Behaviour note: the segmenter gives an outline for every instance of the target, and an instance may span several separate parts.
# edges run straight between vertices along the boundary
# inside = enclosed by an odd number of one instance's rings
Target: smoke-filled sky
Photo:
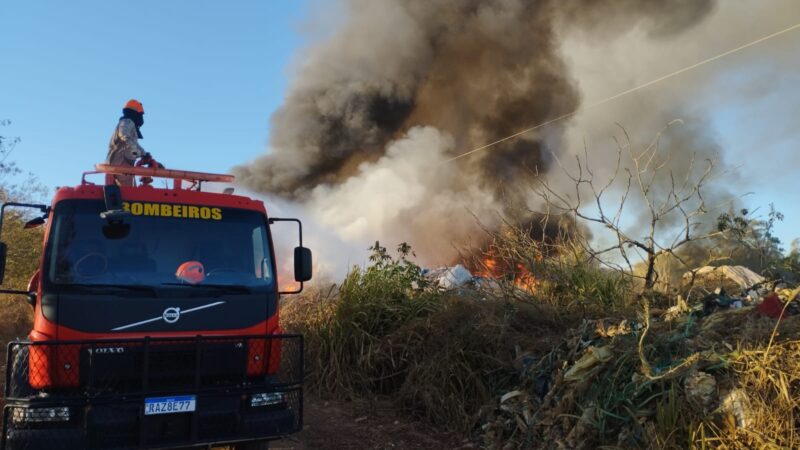
[[[784,146],[797,136],[792,120],[800,110],[796,89],[785,89],[782,99],[768,96],[797,80],[798,35],[786,35],[736,54],[454,162],[442,163],[448,158],[567,113],[778,30],[800,22],[800,4],[794,1],[742,2],[684,1],[570,1],[354,0],[341,4],[343,20],[325,37],[302,52],[283,105],[272,115],[270,143],[265,156],[236,167],[240,180],[247,188],[301,205],[317,224],[344,243],[359,245],[375,240],[412,242],[425,263],[448,263],[459,245],[481,234],[477,222],[489,227],[541,202],[528,189],[531,170],[542,172],[557,186],[565,181],[554,168],[553,156],[568,160],[586,146],[595,169],[601,176],[616,163],[614,138],[624,126],[637,146],[646,144],[667,122],[681,118],[684,124],[668,129],[662,145],[676,174],[685,173],[692,159],[712,158],[726,175],[709,187],[708,200],[723,201],[763,187],[773,171],[789,177],[784,164],[768,160],[796,161],[796,156]],[[730,139],[744,132],[752,146],[745,148]],[[765,117],[750,114],[763,108],[773,108]]]
[[[408,239],[428,264],[444,263],[460,240],[475,233],[476,218],[488,226],[534,202],[518,181],[534,165],[556,183],[563,181],[552,168],[552,153],[566,161],[586,145],[599,170],[608,168],[620,122],[641,145],[673,118],[685,119],[665,139],[677,171],[691,153],[716,157],[730,173],[712,188],[718,198],[752,192],[743,202],[764,208],[772,200],[788,219],[776,229],[786,244],[798,235],[794,225],[800,217],[796,188],[800,72],[798,68],[799,29],[456,162],[440,165],[443,159],[596,101],[800,22],[800,3],[794,0],[685,1],[469,0],[308,0],[301,2],[140,1],[136,3],[136,39],[119,31],[120,7],[116,3],[4,2],[0,5],[2,64],[0,75],[0,119],[12,119],[12,125],[0,128],[0,134],[23,138],[11,157],[51,187],[77,183],[79,174],[101,159],[122,104],[131,96],[142,100],[147,111],[143,145],[168,166],[214,172],[237,166],[244,187],[268,200],[273,214],[296,214],[307,222],[307,241],[336,271],[363,260],[366,247],[377,239],[390,246]]]

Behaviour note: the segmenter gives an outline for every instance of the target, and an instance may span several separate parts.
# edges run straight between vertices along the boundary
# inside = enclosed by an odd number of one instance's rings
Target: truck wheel
[[[261,441],[259,442],[252,442],[248,443],[238,444],[233,447],[233,450],[269,450],[270,445],[270,441]]]
[[[11,349],[15,354],[10,368],[11,372],[9,377],[11,384],[9,391],[11,397],[24,398],[33,396],[35,392],[29,383],[29,346],[25,345],[21,345]]]

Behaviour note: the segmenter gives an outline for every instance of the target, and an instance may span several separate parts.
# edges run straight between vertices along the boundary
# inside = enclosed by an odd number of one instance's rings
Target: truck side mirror
[[[109,221],[109,223],[121,223],[123,218],[130,215],[130,212],[124,210],[120,187],[116,184],[103,186],[103,189],[106,211],[100,213],[100,217]]]
[[[312,253],[310,249],[303,247],[295,247],[294,252],[294,276],[296,281],[301,282],[309,281],[312,277]]]
[[[294,290],[290,291],[279,291],[279,294],[297,294],[303,291],[303,283],[312,279],[312,255],[310,249],[303,247],[303,241],[302,224],[300,220],[295,218],[269,218],[270,226],[276,222],[295,222],[298,226],[299,242],[299,246],[294,248],[294,278],[300,285]]]
[[[0,284],[2,284],[4,279],[5,270],[7,254],[7,246],[4,242],[0,242]]]
[[[24,229],[30,229],[37,228],[45,224],[46,222],[46,217],[37,217],[28,221],[24,224]]]

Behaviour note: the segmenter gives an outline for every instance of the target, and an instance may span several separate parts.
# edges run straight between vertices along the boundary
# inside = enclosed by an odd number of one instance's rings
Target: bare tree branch
[[[672,126],[683,122],[675,119],[659,131],[649,144],[640,151],[635,150],[629,133],[620,124],[621,139],[615,137],[617,161],[608,179],[600,181],[590,163],[588,147],[584,142],[583,155],[575,155],[575,170],[568,170],[554,154],[554,159],[564,175],[572,184],[573,196],[556,189],[545,174],[535,177],[534,192],[542,198],[547,210],[545,216],[555,212],[571,217],[577,222],[596,225],[612,235],[616,243],[596,249],[588,239],[578,240],[589,258],[606,267],[626,272],[630,276],[643,278],[645,289],[652,289],[659,278],[656,262],[661,257],[670,256],[690,270],[689,262],[677,252],[689,243],[718,238],[723,232],[716,230],[703,232],[703,220],[710,211],[705,202],[704,190],[714,174],[715,162],[707,158],[702,173],[697,174],[696,155],[692,155],[685,172],[678,175],[672,170],[671,155],[661,156],[662,135]],[[630,202],[634,199],[642,205],[647,216],[646,222],[631,230],[629,224],[622,223]],[[621,191],[618,205],[609,213],[606,195],[613,190]],[[633,274],[636,263],[644,263],[645,275]],[[583,198],[588,194],[589,200]]]

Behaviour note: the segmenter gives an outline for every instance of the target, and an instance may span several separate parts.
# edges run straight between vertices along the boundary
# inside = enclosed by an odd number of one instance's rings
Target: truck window
[[[107,233],[108,222],[98,215],[105,209],[102,201],[88,200],[66,200],[56,206],[51,234],[46,252],[48,280],[54,284],[114,284],[159,286],[178,281],[176,271],[183,263],[196,261],[202,264],[206,283],[254,287],[270,286],[274,280],[265,216],[259,212],[230,208],[214,208],[198,205],[181,205],[135,202],[125,203],[131,214],[124,218],[125,233]]]

